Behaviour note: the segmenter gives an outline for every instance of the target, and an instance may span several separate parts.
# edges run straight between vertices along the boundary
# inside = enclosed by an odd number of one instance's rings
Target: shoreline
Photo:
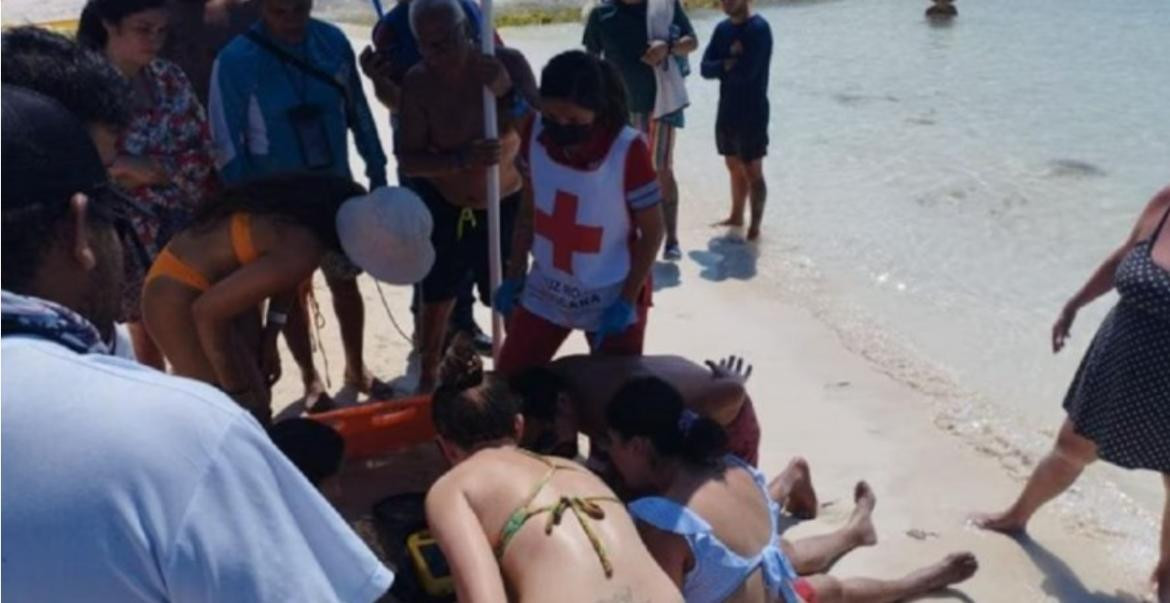
[[[697,361],[732,354],[747,357],[757,368],[749,385],[764,434],[760,451],[760,467],[774,475],[796,454],[808,458],[823,504],[820,518],[790,528],[796,537],[822,533],[844,522],[852,506],[852,485],[861,478],[870,482],[880,499],[875,517],[881,545],[848,555],[832,572],[839,576],[898,576],[959,550],[973,551],[982,562],[979,574],[952,592],[976,601],[1150,601],[1145,582],[1156,559],[1156,534],[1145,511],[1105,484],[1099,473],[1091,469],[1082,482],[1039,514],[1030,528],[1031,537],[1011,538],[967,526],[967,514],[1005,506],[1018,491],[1035,453],[1020,447],[994,424],[994,415],[929,362],[880,334],[864,337],[865,324],[850,325],[819,300],[834,300],[834,286],[797,254],[786,253],[779,274],[756,275],[754,250],[745,245],[726,253],[715,270],[690,255],[676,265],[657,264],[655,306],[648,331],[646,354],[679,354]],[[361,278],[367,311],[366,359],[375,375],[387,378],[413,373],[409,342],[395,330],[370,280]],[[341,348],[323,281],[314,283],[327,322],[323,341],[336,387],[341,373]],[[682,235],[697,251],[699,241],[719,239],[701,211],[682,213]],[[410,335],[409,289],[383,287],[394,321]],[[296,369],[282,344],[285,375],[273,393],[276,401],[293,400],[301,391]],[[385,109],[372,105],[383,140],[390,140]],[[586,352],[582,337],[571,337],[560,354]],[[352,42],[360,49],[367,34],[359,26],[345,25]],[[488,309],[477,306],[477,319],[487,327]],[[684,190],[701,175],[681,175]],[[1120,522],[1102,522],[1103,512]],[[398,385],[409,386],[414,378],[407,376]],[[351,148],[351,162],[361,163]]]

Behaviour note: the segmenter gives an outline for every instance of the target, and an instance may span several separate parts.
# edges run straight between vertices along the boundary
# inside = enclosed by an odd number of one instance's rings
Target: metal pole
[[[489,167],[486,174],[489,239],[489,250],[490,286],[493,295],[502,281],[500,210],[500,180],[499,165]],[[495,56],[495,43],[493,21],[493,0],[482,0],[481,10],[482,16],[480,31],[483,53],[491,56]],[[489,140],[499,139],[496,95],[486,86],[483,93],[483,101],[485,132],[484,137]],[[498,361],[503,337],[501,317],[494,310],[491,314],[492,322],[493,360]]]

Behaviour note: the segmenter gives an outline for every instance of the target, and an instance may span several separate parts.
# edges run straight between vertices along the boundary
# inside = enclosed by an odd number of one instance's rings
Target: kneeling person
[[[459,601],[546,601],[553,596],[564,603],[605,600],[675,602],[683,599],[647,551],[623,505],[598,477],[576,463],[529,453],[516,446],[523,423],[518,399],[509,391],[505,382],[491,374],[484,376],[475,353],[456,342],[444,368],[453,366],[434,395],[433,412],[441,449],[454,467],[435,483],[426,498],[428,524],[450,566]]]

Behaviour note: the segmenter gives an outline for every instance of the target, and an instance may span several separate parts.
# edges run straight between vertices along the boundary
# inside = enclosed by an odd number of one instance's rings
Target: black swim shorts
[[[746,163],[760,159],[766,156],[768,143],[767,121],[748,120],[740,123],[716,123],[716,144],[719,155],[727,157],[734,157]]]
[[[457,297],[466,283],[467,274],[471,274],[478,289],[480,299],[486,304],[491,300],[488,243],[488,224],[487,211],[461,208],[446,201],[436,187],[428,181],[415,178],[404,183],[422,198],[432,214],[433,226],[431,239],[435,252],[435,260],[431,270],[421,283],[422,299],[424,304],[448,301]],[[506,262],[509,257],[514,222],[520,203],[521,193],[517,192],[502,199],[500,203],[501,247],[502,260]]]

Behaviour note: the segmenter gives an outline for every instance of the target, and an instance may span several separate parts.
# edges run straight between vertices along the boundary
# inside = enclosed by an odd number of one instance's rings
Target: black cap
[[[92,195],[109,189],[108,176],[104,165],[90,135],[80,120],[51,98],[18,86],[0,84],[0,100],[2,149],[0,159],[4,176],[2,207],[3,213],[50,204],[65,206],[73,195],[80,192]]]

